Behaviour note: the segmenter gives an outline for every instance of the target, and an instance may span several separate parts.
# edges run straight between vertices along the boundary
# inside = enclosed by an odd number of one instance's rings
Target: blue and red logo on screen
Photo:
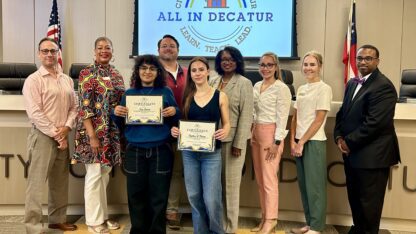
[[[157,22],[168,22],[164,25],[170,25],[175,26],[181,35],[183,40],[190,46],[198,50],[202,50],[206,54],[214,55],[220,50],[226,46],[240,46],[246,43],[252,35],[251,32],[256,28],[262,27],[263,28],[268,27],[275,19],[272,11],[270,11],[266,4],[261,1],[252,0],[176,0],[173,8],[168,9],[159,12]]]
[[[227,8],[227,0],[206,0],[207,4],[206,8]],[[241,9],[242,7],[247,8],[247,5],[245,0],[238,0],[238,3],[240,7]],[[194,1],[195,0],[187,0],[185,6],[187,8],[192,8]]]

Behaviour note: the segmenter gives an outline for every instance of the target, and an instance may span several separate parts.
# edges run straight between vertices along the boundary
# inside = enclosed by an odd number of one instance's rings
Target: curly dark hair
[[[224,75],[224,72],[222,68],[221,67],[221,57],[224,51],[228,52],[236,63],[236,68],[235,72],[240,75],[244,76],[245,70],[244,60],[242,55],[240,51],[236,48],[231,46],[227,46],[225,47],[217,53],[215,60],[215,68],[216,72],[220,75]]]
[[[142,84],[141,79],[139,75],[139,67],[143,65],[143,64],[152,65],[156,67],[158,69],[157,76],[154,82],[154,87],[162,87],[166,86],[166,80],[165,82],[166,72],[164,68],[155,55],[147,54],[135,58],[135,65],[134,65],[132,74],[130,82],[130,87],[133,87],[137,89],[141,89],[143,87]]]

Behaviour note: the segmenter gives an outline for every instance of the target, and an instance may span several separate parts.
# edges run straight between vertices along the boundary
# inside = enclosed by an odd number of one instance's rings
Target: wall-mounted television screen
[[[267,51],[276,52],[281,59],[297,59],[296,22],[296,0],[135,0],[135,25],[132,55],[147,54],[157,54],[157,42],[165,34],[173,35],[180,42],[180,57],[187,57],[199,56],[212,57],[222,48],[229,45],[236,47],[240,50],[245,58],[257,58]]]

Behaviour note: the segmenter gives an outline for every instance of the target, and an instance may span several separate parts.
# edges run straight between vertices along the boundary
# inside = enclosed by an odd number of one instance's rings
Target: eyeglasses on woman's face
[[[236,61],[232,58],[222,58],[221,61],[223,63],[235,63]]]
[[[266,69],[271,69],[277,64],[275,63],[259,63],[258,66],[259,64],[259,68],[263,69],[268,68]]]
[[[154,66],[150,66],[142,65],[143,66],[139,66],[139,70],[143,72],[145,72],[149,70],[151,72],[157,72],[158,70],[158,68]]]

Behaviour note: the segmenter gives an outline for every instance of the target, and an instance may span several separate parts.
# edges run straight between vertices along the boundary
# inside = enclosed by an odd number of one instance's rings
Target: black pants
[[[126,155],[123,166],[127,177],[127,184],[128,204],[131,222],[131,228],[130,233],[134,234],[159,233],[166,234],[166,226],[165,213],[166,209],[173,163],[173,153],[168,143],[160,146],[148,149],[136,147],[129,145],[126,151]]]
[[[385,193],[389,175],[389,168],[364,169],[352,168],[347,161],[344,167],[345,170],[347,187],[348,196],[354,224],[349,233],[366,233],[377,234],[379,230],[380,222],[383,206]]]

